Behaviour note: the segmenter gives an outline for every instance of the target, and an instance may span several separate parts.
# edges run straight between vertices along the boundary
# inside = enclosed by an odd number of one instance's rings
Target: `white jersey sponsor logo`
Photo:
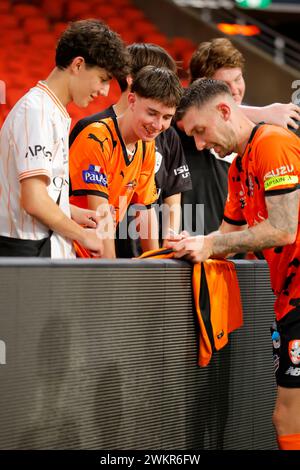
[[[294,367],[291,366],[285,373],[285,375],[298,376],[296,377],[300,376],[300,368]]]

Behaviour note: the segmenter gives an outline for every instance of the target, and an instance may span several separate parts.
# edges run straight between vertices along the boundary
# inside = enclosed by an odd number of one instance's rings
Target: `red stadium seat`
[[[18,19],[11,13],[1,13],[0,16],[0,20],[1,30],[2,32],[14,29],[14,30],[18,28]]]
[[[153,33],[149,34],[149,33],[144,36],[144,42],[148,42],[156,44],[164,48],[167,48],[169,44],[169,40],[168,39],[164,34],[160,33]]]
[[[53,29],[52,32],[56,40],[58,39],[68,26],[70,24],[66,22],[57,22],[53,25]]]
[[[49,25],[48,20],[44,17],[38,16],[40,17],[29,17],[24,20],[24,31],[29,35],[33,33],[37,33],[48,32],[49,30]]]
[[[157,33],[159,32],[155,25],[148,20],[146,19],[141,19],[134,23],[134,28],[137,33],[140,33],[144,35],[148,34]]]
[[[37,17],[41,16],[42,13],[40,9],[36,6],[25,3],[24,4],[20,3],[21,4],[16,4],[13,8],[13,13],[15,17],[19,19],[23,19],[31,17]]]
[[[25,42],[25,38],[24,33],[22,29],[11,29],[13,30],[9,30],[4,34],[3,35],[1,39],[1,46],[11,48],[9,47],[14,47],[18,44],[18,47]]]
[[[129,22],[136,22],[140,21],[145,20],[145,18],[144,13],[140,10],[136,8],[132,7],[128,7],[130,8],[126,8],[122,9],[122,16]]]
[[[76,0],[72,2],[68,2],[66,6],[66,18],[69,20],[81,19],[83,15],[88,14],[90,14],[89,13],[91,9],[89,3],[85,1],[81,0]]]
[[[92,10],[92,17],[101,19],[105,21],[111,17],[115,17],[116,13],[116,11],[115,7],[110,4],[100,5],[97,4]]]
[[[172,42],[174,46],[178,50],[183,51],[190,50],[194,51],[196,49],[197,45],[190,39],[185,37],[181,37],[175,36],[174,38],[173,36]]]
[[[54,50],[56,43],[56,39],[53,34],[48,32],[46,34],[45,32],[41,33],[37,32],[38,33],[34,33],[30,34],[29,38],[29,42],[31,46],[39,47],[41,49],[45,49]]]
[[[64,0],[42,0],[41,4],[42,3],[41,7],[44,13],[50,18],[54,20],[60,20],[63,18],[65,2]]]
[[[111,29],[117,32],[121,35],[128,29],[128,25],[126,21],[121,17],[114,16],[107,19],[107,23]]]
[[[1,0],[0,7],[0,14],[6,13],[10,13],[11,9],[11,4],[9,0]]]
[[[125,43],[128,44],[128,45],[139,41],[136,32],[133,30],[126,30],[122,32],[122,38]]]

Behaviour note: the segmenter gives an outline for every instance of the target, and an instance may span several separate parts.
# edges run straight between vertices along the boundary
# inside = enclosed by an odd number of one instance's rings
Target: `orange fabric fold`
[[[199,346],[198,365],[204,367],[208,365],[211,359],[214,350],[221,350],[228,342],[228,334],[235,330],[243,325],[243,317],[240,291],[236,271],[234,263],[226,260],[217,260],[211,259],[193,266],[192,284],[194,305],[199,325]],[[161,249],[144,253],[139,258],[165,259],[174,257],[174,253],[169,249]]]

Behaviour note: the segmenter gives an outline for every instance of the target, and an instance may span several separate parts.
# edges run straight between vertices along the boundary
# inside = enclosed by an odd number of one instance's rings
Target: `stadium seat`
[[[13,8],[13,13],[16,18],[21,19],[29,18],[34,17],[40,17],[42,13],[40,9],[36,6],[25,3],[24,4],[20,3],[21,4],[16,4]]]
[[[76,0],[72,2],[68,2],[66,6],[66,17],[69,21],[70,20],[82,19],[83,15],[88,14],[90,13],[91,7],[90,7],[88,2],[81,0]]]
[[[53,26],[52,32],[56,40],[58,39],[65,30],[67,28],[68,24],[67,22],[56,22]]]
[[[111,29],[117,32],[121,35],[128,29],[128,25],[126,21],[122,18],[120,17],[114,16],[107,19],[107,23]]]
[[[11,9],[11,2],[10,4],[9,0],[1,0],[0,7],[0,14],[6,13],[10,13]]]
[[[23,23],[24,31],[29,35],[33,33],[37,33],[48,32],[49,30],[49,25],[48,20],[44,17],[38,16],[40,17],[29,17],[25,19],[24,20],[24,25]]]
[[[31,46],[39,47],[41,49],[45,49],[54,50],[56,43],[56,39],[53,33],[47,32],[35,32],[29,35],[29,42]]]
[[[12,29],[7,31],[2,35],[1,40],[1,46],[4,47],[11,48],[16,46],[17,45],[19,46],[25,42],[25,38],[24,33],[22,29]]]
[[[7,31],[13,29],[17,29],[19,24],[18,21],[18,19],[11,13],[0,13],[0,18],[1,30],[2,32]]]
[[[131,23],[140,21],[145,20],[145,17],[143,12],[137,8],[129,7],[130,8],[126,8],[122,9],[122,15],[129,23],[130,24]]]
[[[111,17],[115,17],[116,13],[116,8],[109,4],[103,5],[98,5],[98,4],[92,9],[93,17],[101,19],[105,21],[106,21]],[[123,13],[122,11],[122,15],[123,17]]]
[[[148,42],[156,44],[164,48],[167,48],[169,44],[169,41],[167,37],[163,34],[158,32],[159,33],[149,33],[144,36],[144,42]]]
[[[65,1],[63,0],[42,0],[42,2],[41,7],[44,13],[50,18],[57,21],[63,19]]]

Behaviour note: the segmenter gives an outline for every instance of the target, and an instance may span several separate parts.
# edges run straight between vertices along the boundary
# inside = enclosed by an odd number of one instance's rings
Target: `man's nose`
[[[156,117],[153,121],[153,123],[152,124],[155,129],[161,131],[162,129],[163,124],[163,120],[162,117]]]
[[[102,96],[108,96],[109,91],[110,87],[110,83],[107,83],[103,84],[103,82],[100,86],[99,90],[99,94]]]
[[[194,138],[197,149],[200,151],[204,149],[206,144],[205,140],[201,137],[199,136],[195,136]]]

